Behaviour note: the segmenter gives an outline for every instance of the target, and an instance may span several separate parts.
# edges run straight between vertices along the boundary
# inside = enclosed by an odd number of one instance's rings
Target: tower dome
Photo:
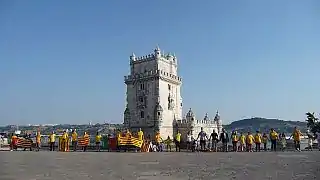
[[[186,116],[186,118],[194,117],[194,114],[191,108],[190,108]]]
[[[215,117],[214,116],[214,121],[215,121],[219,122],[220,120],[220,116],[218,111],[217,110]]]
[[[204,121],[209,121],[208,113],[206,113],[204,119]]]

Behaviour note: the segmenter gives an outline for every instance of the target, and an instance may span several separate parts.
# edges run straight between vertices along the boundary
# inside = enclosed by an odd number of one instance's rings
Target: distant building
[[[130,56],[130,74],[124,77],[124,81],[127,87],[126,98],[126,107],[124,113],[124,126],[133,130],[136,131],[141,127],[145,133],[154,136],[155,132],[159,131],[162,137],[165,138],[168,136],[172,137],[178,129],[185,135],[187,131],[191,131],[193,134],[200,132],[200,127],[204,127],[207,130],[217,129],[217,131],[222,128],[221,120],[217,121],[206,119],[205,121],[196,120],[191,109],[188,113],[185,119],[182,116],[182,99],[180,90],[181,88],[182,80],[178,73],[178,60],[174,53],[161,53],[160,47],[156,47],[152,54],[140,57],[136,57],[134,53]]]

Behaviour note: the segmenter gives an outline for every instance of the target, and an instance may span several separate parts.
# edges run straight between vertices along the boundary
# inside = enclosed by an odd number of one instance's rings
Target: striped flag
[[[28,148],[32,147],[32,140],[23,138],[18,138],[17,143],[17,147],[20,148]]]
[[[123,136],[119,137],[119,140],[118,145],[121,146],[133,146],[141,148],[143,143],[143,141],[138,139],[138,138],[130,136]]]
[[[88,146],[90,142],[90,138],[88,137],[79,137],[78,140],[78,146]]]

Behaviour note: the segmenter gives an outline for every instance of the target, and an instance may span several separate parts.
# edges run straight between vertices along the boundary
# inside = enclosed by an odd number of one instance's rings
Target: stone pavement
[[[320,179],[320,151],[306,152],[280,152],[274,153],[270,152],[252,153],[169,153],[113,153],[103,152],[99,153],[93,152],[73,152],[67,153],[42,151],[44,152],[0,152],[0,179],[3,180],[118,180],[122,179],[129,180],[180,180],[195,179],[212,180],[236,179],[245,180],[250,179],[254,180],[273,179],[289,180],[296,179],[307,180],[316,179]]]

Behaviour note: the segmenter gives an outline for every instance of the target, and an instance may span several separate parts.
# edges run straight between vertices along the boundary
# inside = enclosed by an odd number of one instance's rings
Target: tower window
[[[143,103],[144,101],[143,97],[141,95],[139,98],[139,102]]]
[[[140,113],[140,117],[143,118],[144,118],[144,111],[141,111]]]
[[[144,89],[144,84],[141,83],[140,86],[140,90],[144,90],[145,88]]]
[[[158,116],[162,115],[160,114],[162,113],[158,112]]]
[[[168,84],[168,90],[171,90],[171,86],[172,85]]]

